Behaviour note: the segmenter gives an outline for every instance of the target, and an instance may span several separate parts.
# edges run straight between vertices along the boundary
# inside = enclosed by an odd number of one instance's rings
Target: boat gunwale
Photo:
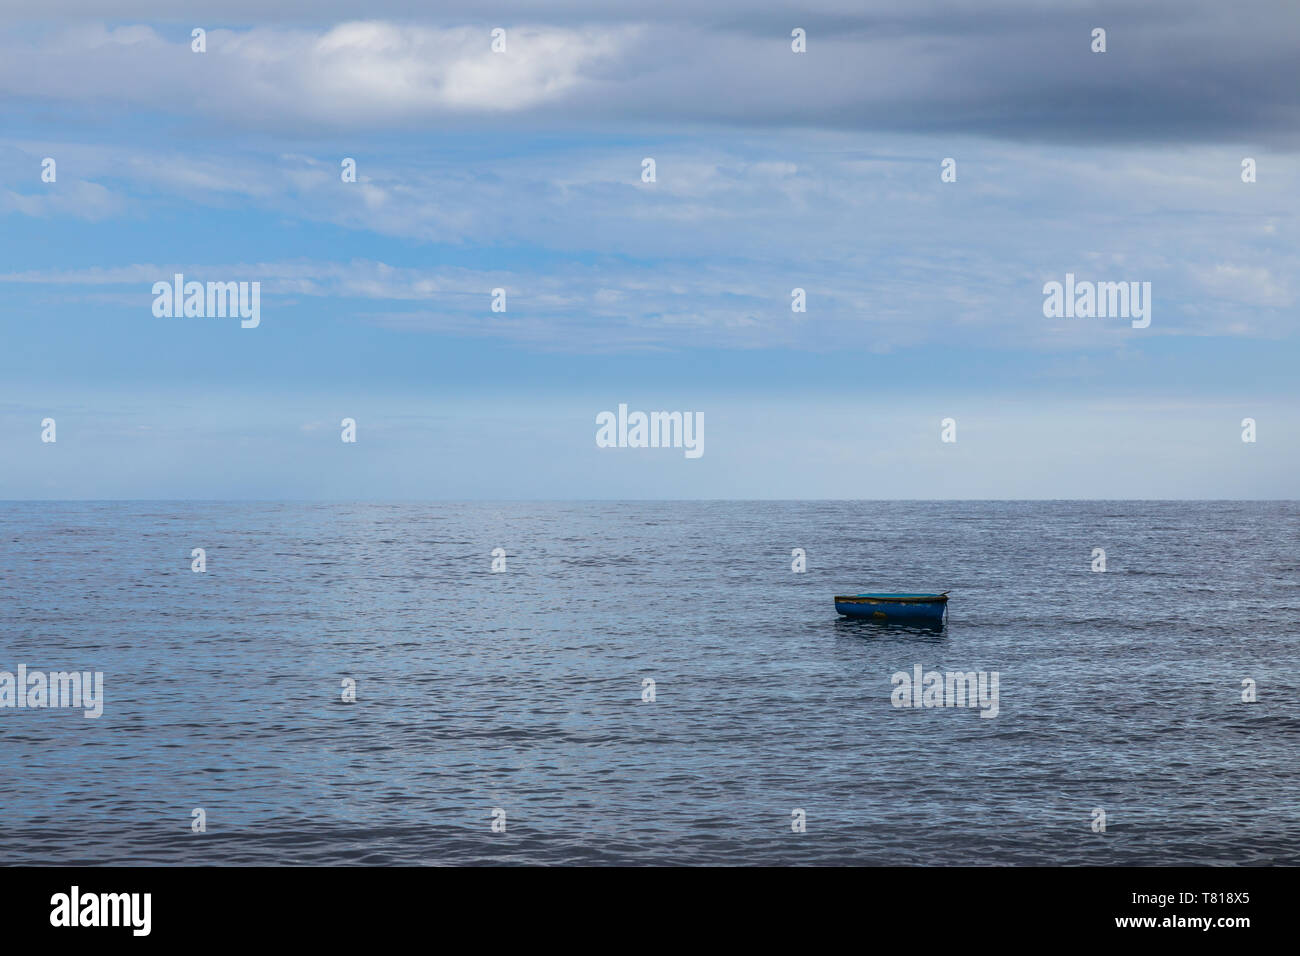
[[[938,594],[928,595],[894,596],[852,595],[838,595],[833,598],[836,604],[844,603],[849,604],[857,603],[864,604],[886,603],[909,604],[923,604],[946,603],[948,599],[947,592]]]

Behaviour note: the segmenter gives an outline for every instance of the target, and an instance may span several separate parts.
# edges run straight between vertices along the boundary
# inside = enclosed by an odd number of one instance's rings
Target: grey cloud
[[[1038,3],[819,3],[790,10],[749,11],[743,4],[656,3],[652,5],[506,3],[479,23],[450,4],[368,3],[365,16],[388,19],[397,35],[416,37],[398,56],[350,48],[324,56],[315,41],[358,13],[353,3],[279,4],[275,15],[240,0],[199,9],[179,25],[169,4],[140,1],[118,5],[119,22],[154,22],[156,32],[116,46],[99,42],[82,18],[97,15],[91,2],[63,2],[39,8],[61,25],[53,32],[16,20],[0,36],[0,93],[14,99],[124,98],[132,108],[219,115],[225,123],[307,134],[332,129],[414,129],[430,122],[557,127],[696,124],[975,134],[1011,139],[1074,142],[1239,142],[1293,151],[1300,129],[1300,5],[1274,2]],[[494,25],[549,31],[550,45],[529,49],[521,42],[506,60],[479,62],[476,51]],[[235,33],[214,34],[211,58],[200,66],[188,53],[188,25],[206,19],[212,31],[232,24]],[[1098,25],[1108,30],[1108,53],[1090,53],[1090,30]],[[808,53],[789,52],[790,27],[808,29]],[[492,70],[516,69],[504,83],[494,81]]]

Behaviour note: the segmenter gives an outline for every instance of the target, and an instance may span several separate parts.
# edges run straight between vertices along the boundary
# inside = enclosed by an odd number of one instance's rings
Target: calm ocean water
[[[263,504],[256,503],[0,503],[0,668],[103,671],[106,703],[97,721],[76,710],[0,709],[0,863],[438,864],[495,863],[763,864],[1300,864],[1300,504],[1219,502]],[[830,597],[847,591],[952,589],[948,626],[937,634],[838,619]],[[999,714],[991,720],[968,708],[894,708],[891,674],[924,669],[999,672]],[[807,573],[791,573],[791,549],[807,550]],[[193,547],[206,548],[207,572],[190,571]],[[1092,548],[1106,549],[1107,573],[1091,572]],[[494,547],[507,549],[507,571],[490,572]],[[1257,682],[1258,703],[1241,702],[1243,678]],[[205,809],[207,833],[191,833],[192,809]],[[342,679],[356,679],[357,702],[341,701]],[[793,809],[806,811],[807,833],[791,832]],[[492,808],[505,810],[506,832],[492,832]],[[1092,832],[1094,808],[1107,812],[1106,833]],[[656,701],[642,702],[642,679],[654,679]]]

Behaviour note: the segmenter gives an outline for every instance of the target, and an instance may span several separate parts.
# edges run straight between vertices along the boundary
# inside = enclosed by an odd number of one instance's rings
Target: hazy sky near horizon
[[[490,12],[389,0],[312,3],[197,3],[178,16],[163,0],[122,0],[107,21],[99,4],[57,0],[0,18],[0,498],[157,498],[1154,497],[1291,498],[1300,495],[1300,390],[1297,386],[1297,214],[1300,210],[1300,6],[1282,3],[803,3],[793,6],[504,2]],[[597,448],[595,416],[618,407],[703,413],[705,455],[688,460],[679,449]],[[156,317],[152,287],[178,273],[190,280],[260,282],[260,326],[244,329],[236,318]],[[1151,283],[1150,326],[1135,329],[1127,318],[1045,318],[1043,283],[1077,280]],[[358,442],[339,441],[342,418],[357,420]],[[191,51],[191,28],[206,28],[206,53]],[[793,28],[807,30],[807,53],[791,52]],[[791,312],[791,289],[806,290],[807,312]],[[57,420],[57,443],[40,441],[45,417]],[[1090,51],[1094,27],[1106,28],[1106,53]],[[1241,441],[1243,418],[1257,420],[1257,442]],[[940,442],[946,417],[957,420],[957,442]],[[357,182],[341,181],[343,158],[356,160]],[[941,182],[941,161],[956,160],[956,182]],[[506,312],[490,309],[496,287],[507,290]],[[490,49],[496,27],[506,29],[506,52]],[[1254,159],[1257,182],[1242,182],[1244,158]],[[655,182],[641,181],[644,158],[655,159]]]

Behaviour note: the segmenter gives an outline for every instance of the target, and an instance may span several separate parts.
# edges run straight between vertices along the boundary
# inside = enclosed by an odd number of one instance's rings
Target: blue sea
[[[0,708],[0,862],[11,864],[1220,864],[1300,864],[1300,503],[1106,501],[1102,502],[641,502],[366,504],[171,502],[0,503],[0,670],[103,672],[103,715],[95,720],[72,708]],[[934,632],[838,618],[832,596],[865,591],[951,591],[947,626]],[[984,718],[978,707],[895,707],[893,674],[923,671],[998,672],[998,715]],[[205,549],[206,571],[192,571],[193,548]],[[793,549],[806,551],[806,572],[792,571]],[[494,548],[505,549],[505,571],[492,571]],[[1093,571],[1094,548],[1105,549],[1106,571]]]

